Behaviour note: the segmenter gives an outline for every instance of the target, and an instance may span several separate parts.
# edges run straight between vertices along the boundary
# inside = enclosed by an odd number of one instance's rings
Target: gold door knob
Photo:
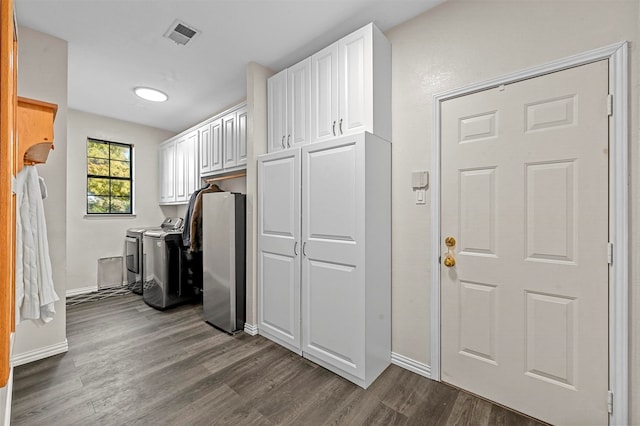
[[[444,241],[448,251],[444,254],[444,258],[443,262],[445,266],[450,268],[455,266],[456,262],[454,254],[454,249],[456,242],[455,237],[447,236]]]
[[[449,268],[455,266],[455,264],[456,262],[454,257],[448,254],[446,254],[444,260],[444,265]]]

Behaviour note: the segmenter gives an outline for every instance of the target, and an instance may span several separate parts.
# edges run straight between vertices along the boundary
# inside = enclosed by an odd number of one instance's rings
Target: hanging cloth
[[[219,192],[225,192],[215,184],[213,184],[206,188],[200,191],[197,195],[191,219],[190,236],[190,252],[200,252],[202,249],[202,195],[206,193]]]
[[[43,200],[47,193],[44,180],[40,179],[35,166],[26,166],[17,174],[14,188],[17,198],[16,233],[16,324],[26,319],[30,319],[41,325],[51,321],[55,313],[54,302],[59,300],[54,288],[48,242]]]

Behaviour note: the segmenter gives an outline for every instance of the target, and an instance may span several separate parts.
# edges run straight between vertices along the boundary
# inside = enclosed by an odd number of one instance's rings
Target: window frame
[[[87,137],[85,154],[86,162],[85,201],[85,213],[87,217],[98,217],[103,216],[114,217],[131,216],[135,215],[134,190],[134,144],[112,141],[91,137]],[[129,182],[129,200],[130,208],[128,212],[91,212],[89,208],[89,179],[108,179],[110,183],[108,196],[110,201],[113,196],[111,186],[111,181],[122,181]],[[120,177],[111,175],[111,146],[115,146],[124,147],[129,149],[129,177]],[[109,168],[109,175],[95,175],[89,173],[89,161],[91,158],[107,160]],[[90,142],[102,143],[108,145],[109,158],[89,157],[88,147]],[[122,160],[113,160],[116,161],[124,161]],[[111,201],[109,205],[111,209]]]

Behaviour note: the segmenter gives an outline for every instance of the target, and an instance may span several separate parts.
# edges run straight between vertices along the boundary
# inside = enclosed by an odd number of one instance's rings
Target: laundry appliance
[[[143,227],[131,228],[126,231],[125,246],[125,254],[127,270],[127,285],[130,290],[137,294],[142,294],[143,288],[144,267],[143,242],[143,234],[148,230],[178,230],[182,227],[183,219],[178,217],[167,217],[160,226],[150,227]]]

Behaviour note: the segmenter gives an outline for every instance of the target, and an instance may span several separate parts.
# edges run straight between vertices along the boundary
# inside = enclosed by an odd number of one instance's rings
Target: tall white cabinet
[[[391,236],[391,148],[389,142],[369,133],[362,132],[324,142],[264,155],[258,158],[258,270],[259,308],[258,327],[260,334],[271,339],[365,388],[390,364]]]

